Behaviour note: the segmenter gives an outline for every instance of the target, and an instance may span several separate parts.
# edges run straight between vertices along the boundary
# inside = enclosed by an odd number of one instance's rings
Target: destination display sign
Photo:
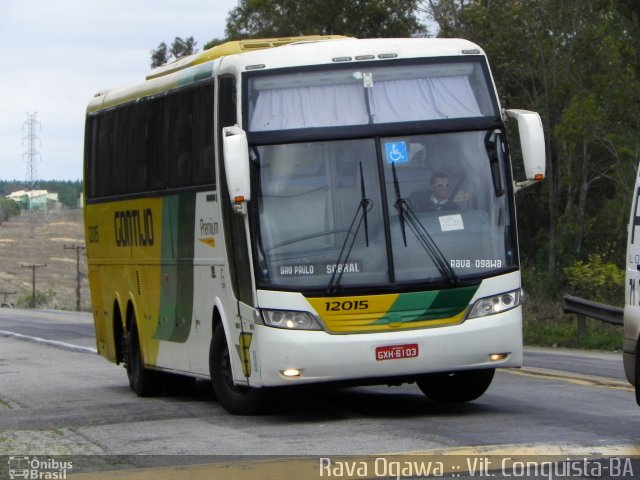
[[[338,264],[329,262],[321,262],[296,264],[292,263],[282,264],[278,267],[278,273],[283,276],[300,276],[331,275],[335,273],[339,274],[341,273],[345,275],[350,274],[355,274],[363,272],[363,264],[362,260],[351,260],[347,262]]]

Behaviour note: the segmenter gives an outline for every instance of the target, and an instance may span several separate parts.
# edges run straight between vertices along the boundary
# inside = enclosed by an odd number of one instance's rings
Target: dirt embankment
[[[82,214],[82,209],[71,210],[25,211],[0,225],[0,302],[4,303],[5,295],[1,292],[17,292],[6,296],[8,302],[15,304],[31,300],[33,270],[29,265],[43,265],[35,268],[37,297],[47,302],[39,307],[72,310],[76,310],[77,260],[76,250],[72,247],[85,245]],[[87,271],[85,251],[80,249],[80,275],[81,279],[80,302],[81,310],[90,311],[90,300],[86,275]]]

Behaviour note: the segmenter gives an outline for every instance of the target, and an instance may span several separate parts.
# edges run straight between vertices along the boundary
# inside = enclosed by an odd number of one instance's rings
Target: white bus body
[[[640,357],[638,353],[638,345],[640,341],[640,234],[640,170],[636,176],[628,232],[626,267],[624,318],[623,358],[625,373],[628,380],[635,388],[636,401],[640,406]]]
[[[528,184],[544,178],[544,139],[538,114],[520,110],[502,111],[484,53],[476,44],[454,39],[333,39],[328,41],[296,42],[275,48],[222,55],[211,60],[198,56],[154,73],[142,86],[100,93],[88,108],[86,169],[88,258],[99,352],[110,360],[125,363],[133,390],[148,395],[162,371],[211,378],[221,404],[232,413],[254,413],[270,388],[323,382],[386,383],[414,381],[435,401],[469,401],[481,395],[489,385],[495,368],[522,366],[522,300],[515,218],[515,190],[504,125],[509,116],[518,122]],[[151,139],[128,149],[119,157],[113,144],[101,151],[100,138],[138,128],[145,108],[156,118],[171,106],[171,94],[208,81],[213,95],[213,141],[201,151],[215,150],[215,180],[181,184],[183,158],[196,159],[195,149],[188,156],[172,145],[172,136],[152,133],[150,116],[142,136]],[[168,178],[158,180],[147,164],[134,158],[135,151],[149,157],[166,142],[175,155],[167,160]],[[100,175],[102,166],[125,155],[124,169],[136,169],[126,186]],[[449,201],[433,206],[436,189],[448,189]],[[182,116],[179,104],[165,120]],[[188,101],[200,98],[197,88]]]

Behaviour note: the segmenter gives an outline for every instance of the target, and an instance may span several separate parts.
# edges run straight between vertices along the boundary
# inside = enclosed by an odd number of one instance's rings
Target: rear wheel
[[[139,337],[137,323],[134,316],[131,321],[129,331],[125,338],[125,343],[127,351],[126,369],[131,389],[140,397],[152,396],[158,394],[160,390],[160,373],[146,368],[144,366]]]
[[[495,369],[484,369],[482,370],[473,370],[431,374],[425,375],[417,381],[417,385],[426,396],[432,400],[439,403],[460,403],[472,401],[480,397],[487,389],[490,385],[494,376]]]
[[[219,323],[215,328],[211,342],[209,359],[210,365],[210,375],[214,391],[219,402],[226,411],[235,415],[252,415],[258,413],[264,405],[268,392],[263,388],[253,388],[234,385],[231,367],[231,360],[223,326]]]

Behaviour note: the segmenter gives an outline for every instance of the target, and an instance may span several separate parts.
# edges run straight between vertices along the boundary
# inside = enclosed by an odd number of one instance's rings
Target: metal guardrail
[[[623,308],[608,305],[592,301],[569,295],[564,295],[564,305],[563,309],[564,313],[572,313],[580,316],[593,318],[610,324],[619,325],[623,325]]]

